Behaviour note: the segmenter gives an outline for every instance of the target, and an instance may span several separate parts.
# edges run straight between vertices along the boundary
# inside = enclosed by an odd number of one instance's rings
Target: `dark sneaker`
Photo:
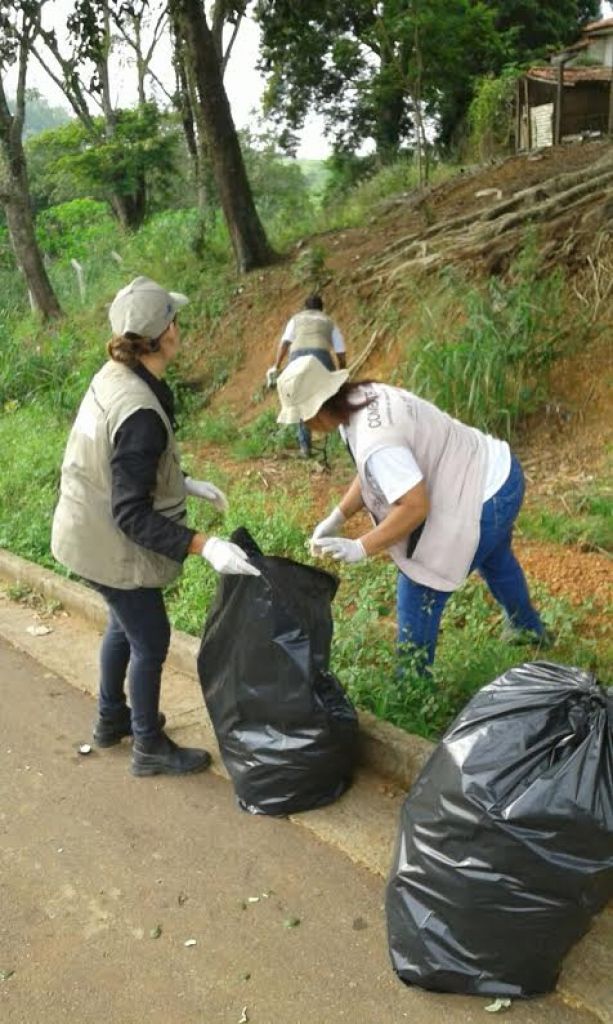
[[[105,748],[118,744],[124,738],[132,735],[132,729],[130,712],[129,707],[126,713],[116,718],[106,718],[99,716],[94,726],[93,737],[96,745]],[[160,731],[163,729],[166,721],[165,715],[161,712],[158,719]]]
[[[149,742],[135,740],[133,747],[131,770],[133,775],[141,777],[161,774],[180,775],[200,772],[205,770],[211,764],[211,755],[204,749],[181,747],[174,743],[166,734],[162,733],[156,740]]]

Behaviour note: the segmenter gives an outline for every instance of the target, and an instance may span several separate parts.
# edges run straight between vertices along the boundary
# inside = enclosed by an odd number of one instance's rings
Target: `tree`
[[[299,223],[315,215],[308,183],[297,161],[288,159],[279,149],[273,136],[265,131],[258,135],[247,129],[242,129],[240,133],[241,146],[250,183],[258,210],[267,223],[275,222],[283,225]]]
[[[3,206],[12,247],[18,264],[25,277],[33,305],[45,320],[60,315],[61,309],[48,277],[36,239],[29,191],[27,167],[22,138],[26,105],[26,77],[30,43],[37,33],[40,4],[22,0],[19,4],[2,0],[0,8],[0,200]],[[8,67],[16,62],[18,73],[14,112],[9,107],[4,86],[4,75]]]
[[[561,48],[576,39],[583,25],[600,17],[601,0],[503,0],[484,0],[495,12],[495,22],[497,30],[508,37],[514,50],[510,59],[526,61],[541,57],[549,50]]]
[[[385,0],[381,3],[365,0],[334,5],[318,0],[307,0],[297,5],[290,0],[259,0],[255,11],[263,33],[262,66],[269,74],[267,105],[292,132],[300,127],[308,110],[316,107],[325,114],[327,133],[333,136],[337,147],[354,149],[368,139],[374,140],[379,160],[384,163],[395,158],[403,141],[411,138],[419,146],[424,137],[423,121],[426,113],[435,114],[450,80],[469,77],[474,62],[483,62],[484,56],[495,44],[492,13],[478,0]]]
[[[193,69],[187,57],[185,43],[181,29],[176,17],[171,17],[173,43],[173,56],[176,78],[176,89],[174,104],[181,117],[188,150],[191,158],[197,192],[198,206],[201,216],[201,232],[205,233],[207,221],[211,218],[217,199],[207,137],[207,130],[202,108],[198,101]],[[249,0],[214,0],[210,13],[211,31],[221,72],[223,78]],[[224,48],[223,36],[226,25],[231,26],[230,38]]]
[[[40,134],[28,141],[26,149],[32,172],[32,194],[41,205],[88,197],[104,200],[113,208],[116,196],[124,197],[132,224],[142,222],[146,213],[167,196],[172,182],[176,176],[180,135],[175,115],[163,115],[154,104],[149,103],[135,109],[115,111],[114,133],[108,136],[104,117],[95,117],[88,128],[75,118],[67,124]]]
[[[110,146],[120,144],[119,122],[122,118],[112,104],[109,58],[114,40],[113,28],[122,22],[127,24],[125,35],[130,37],[130,26],[134,25],[134,5],[117,0],[74,0],[66,24],[69,40],[61,47],[56,27],[39,27],[38,35],[42,43],[33,44],[31,48],[34,55],[52,80],[62,90],[74,112],[88,134],[93,146],[100,146],[100,123],[96,109],[101,112],[104,140]],[[138,174],[132,175],[132,192],[121,189],[111,191],[108,197],[114,212],[120,223],[125,229],[135,229],[141,225],[146,213],[147,180],[145,168],[141,166]],[[156,22],[152,42],[145,52],[142,47],[142,33],[136,45],[141,59],[137,62],[140,87],[144,94],[144,79],[150,72],[149,65],[160,31]]]
[[[170,0],[170,10],[184,41],[186,65],[194,83],[196,120],[206,135],[215,183],[233,247],[238,268],[240,273],[269,264],[276,258],[268,241],[256,209],[246,172],[238,137],[232,118],[230,107],[223,83],[222,69],[218,45],[208,24],[202,0]]]
[[[139,105],[145,105],[148,100],[146,89],[147,77],[154,82],[168,100],[172,102],[172,97],[151,67],[151,62],[158,44],[168,24],[168,12],[166,3],[153,3],[149,0],[138,0],[138,2],[109,5],[109,13],[121,38],[132,52],[137,74],[137,82]]]
[[[382,159],[396,151],[409,126],[407,108],[402,86],[393,70],[393,39],[378,32],[377,5],[370,0],[355,0],[349,3],[330,4],[323,0],[304,0],[299,5],[290,0],[257,0],[255,16],[262,30],[261,67],[269,76],[265,102],[267,111],[285,128],[280,138],[290,151],[295,143],[295,134],[312,108],[324,114],[327,135],[332,135],[339,149],[356,149],[364,139],[373,138]]]
[[[334,4],[321,0],[256,0],[256,17],[262,29],[261,67],[268,75],[266,105],[283,130],[282,138],[291,146],[310,109],[324,114],[327,134],[333,138],[336,148],[354,150],[367,140],[374,140],[380,163],[393,159],[407,140],[420,149],[425,143],[424,119],[433,119],[438,128],[438,138],[445,146],[453,141],[465,119],[476,78],[491,73],[498,74],[506,64],[524,61],[573,39],[584,19],[598,15],[598,0],[379,0],[355,0]]]

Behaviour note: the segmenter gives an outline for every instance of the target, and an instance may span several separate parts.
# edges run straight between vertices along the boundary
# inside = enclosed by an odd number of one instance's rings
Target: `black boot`
[[[161,733],[156,739],[148,741],[136,740],[133,745],[131,771],[135,776],[150,776],[160,774],[179,775],[199,772],[205,770],[211,762],[211,755],[204,749],[181,747],[174,743],[165,733]]]
[[[104,748],[116,745],[124,738],[132,735],[131,715],[130,710],[127,706],[120,716],[108,717],[99,716],[94,725],[93,736],[96,745]],[[160,713],[158,718],[160,731],[164,728],[166,720],[164,714]]]

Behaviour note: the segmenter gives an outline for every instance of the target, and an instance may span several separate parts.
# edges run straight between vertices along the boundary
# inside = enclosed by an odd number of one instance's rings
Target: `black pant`
[[[155,738],[159,732],[158,718],[162,668],[167,654],[170,640],[170,626],[161,589],[154,588],[118,589],[92,582],[93,587],[104,597],[109,609],[109,620],[101,645],[100,658],[99,711],[103,718],[119,718],[126,712],[125,682],[128,665],[133,734],[137,739],[148,740]]]

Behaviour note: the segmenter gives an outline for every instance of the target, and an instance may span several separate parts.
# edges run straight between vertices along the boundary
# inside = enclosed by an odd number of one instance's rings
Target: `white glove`
[[[322,553],[335,559],[349,563],[359,562],[367,557],[365,550],[361,541],[338,537],[323,537],[318,543],[318,547]]]
[[[202,557],[209,562],[216,571],[222,574],[244,575],[261,576],[260,571],[254,566],[249,563],[246,553],[235,543],[216,537],[210,537],[206,542],[202,550]]]
[[[276,384],[277,376],[278,372],[276,366],[274,366],[269,368],[266,372],[266,384],[268,388],[273,388]]]
[[[346,518],[338,505],[328,517],[318,523],[314,530],[309,543],[310,552],[313,557],[316,557],[318,553],[319,539],[325,537],[337,535],[346,522]]]
[[[190,477],[185,477],[185,484],[186,491],[189,496],[200,498],[211,502],[218,511],[225,514],[230,506],[224,493],[212,483],[204,481],[195,480]]]

